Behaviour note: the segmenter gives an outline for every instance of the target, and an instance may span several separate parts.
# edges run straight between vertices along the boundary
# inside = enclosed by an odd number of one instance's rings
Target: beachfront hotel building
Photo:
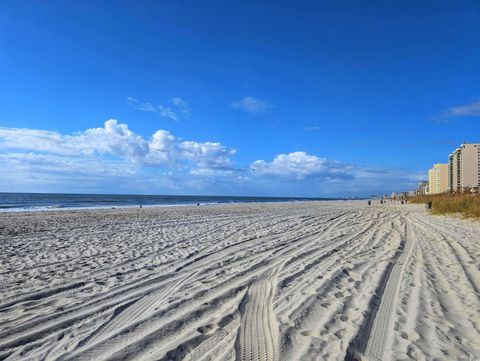
[[[461,191],[467,188],[476,188],[480,187],[480,143],[464,143],[449,155],[448,172],[448,191]]]
[[[448,178],[449,178],[449,164],[443,164],[437,163],[439,164],[434,164],[432,168],[428,172],[429,194],[437,194],[446,192],[448,188],[449,184]]]

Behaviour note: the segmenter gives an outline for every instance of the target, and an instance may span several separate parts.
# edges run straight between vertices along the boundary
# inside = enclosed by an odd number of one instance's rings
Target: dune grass
[[[437,195],[417,196],[409,198],[409,203],[426,203],[431,200],[432,204],[432,214],[459,214],[467,218],[473,218],[480,219],[480,195],[476,194],[439,194]]]

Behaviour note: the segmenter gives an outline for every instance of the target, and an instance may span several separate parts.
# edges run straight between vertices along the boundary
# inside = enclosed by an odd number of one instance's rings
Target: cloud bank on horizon
[[[343,196],[353,194],[367,195],[386,182],[398,187],[410,184],[414,186],[420,176],[396,169],[371,168],[347,164],[299,151],[275,155],[272,160],[257,159],[244,166],[236,166],[234,158],[238,150],[214,141],[200,142],[193,140],[185,140],[164,129],[159,129],[147,138],[133,132],[128,125],[109,118],[102,127],[92,128],[71,134],[62,134],[56,131],[25,128],[14,128],[0,127],[0,167],[5,170],[3,176],[7,185],[5,191],[47,191],[58,190],[74,192],[111,192],[183,194],[198,194],[202,193],[221,194],[315,196]],[[308,193],[301,189],[309,189]]]

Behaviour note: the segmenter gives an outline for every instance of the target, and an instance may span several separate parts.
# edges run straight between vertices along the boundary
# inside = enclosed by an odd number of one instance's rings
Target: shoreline
[[[103,206],[87,206],[71,207],[53,206],[26,208],[0,208],[0,214],[5,213],[27,213],[48,212],[79,211],[86,210],[131,209],[142,209],[176,207],[198,207],[227,205],[270,204],[281,204],[321,202],[323,203],[328,202],[338,202],[361,201],[365,201],[362,199],[327,199],[323,200],[319,199],[314,199],[310,200],[304,199],[306,200],[298,200],[284,201],[286,200],[276,201],[242,202],[222,202],[200,203],[198,206],[197,203],[179,204],[163,204],[135,205]]]

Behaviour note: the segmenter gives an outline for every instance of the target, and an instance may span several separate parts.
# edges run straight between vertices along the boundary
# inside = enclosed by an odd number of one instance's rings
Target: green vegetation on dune
[[[480,195],[476,194],[439,194],[437,195],[416,196],[409,198],[409,203],[426,203],[430,201],[432,202],[432,214],[461,214],[463,217],[480,219]]]

